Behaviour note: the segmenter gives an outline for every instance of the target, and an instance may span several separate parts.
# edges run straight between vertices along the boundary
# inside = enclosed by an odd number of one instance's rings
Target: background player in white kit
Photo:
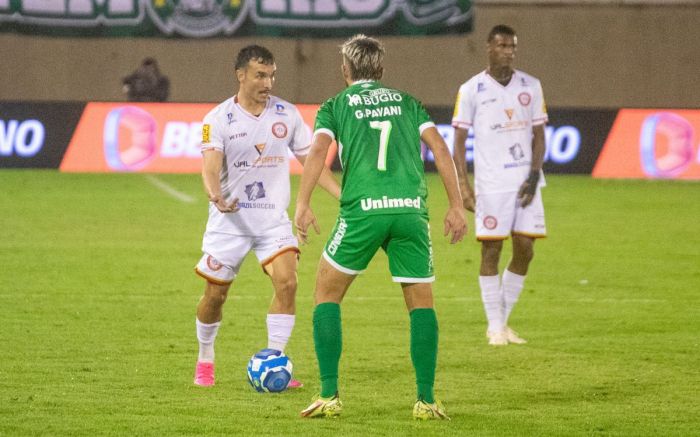
[[[222,308],[232,282],[236,276],[245,256],[252,250],[272,282],[274,294],[267,316],[268,348],[284,351],[295,322],[295,298],[297,283],[298,242],[293,234],[287,212],[290,194],[288,149],[303,163],[310,147],[309,132],[295,106],[270,94],[275,78],[276,67],[272,53],[264,47],[253,45],[241,49],[236,58],[235,73],[240,86],[237,94],[220,104],[204,117],[202,145],[203,163],[202,173],[204,186],[210,201],[209,216],[203,239],[203,255],[194,271],[207,280],[204,293],[197,307],[196,329],[199,347],[194,383],[201,386],[214,385],[214,343],[222,317]],[[340,187],[325,167],[319,184],[338,199]],[[300,385],[296,380],[291,386]]]
[[[497,25],[491,30],[487,38],[488,68],[470,79],[459,88],[452,124],[454,128],[454,160],[457,167],[465,209],[475,211],[476,237],[482,244],[479,283],[488,323],[487,334],[490,345],[506,345],[510,343],[526,343],[508,325],[508,318],[522,290],[529,264],[533,257],[534,239],[546,236],[543,206],[540,189],[544,182],[541,172],[545,150],[545,124],[548,119],[542,91],[539,80],[512,67],[517,45],[517,38],[513,29],[504,25]],[[474,165],[476,198],[468,181],[465,157],[465,143],[470,126],[474,131]],[[512,234],[514,254],[500,279],[498,265],[503,243]]]

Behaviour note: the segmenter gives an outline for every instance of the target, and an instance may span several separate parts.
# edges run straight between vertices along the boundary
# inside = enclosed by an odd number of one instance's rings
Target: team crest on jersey
[[[213,271],[217,271],[221,269],[223,266],[218,260],[210,255],[207,258],[206,262],[209,269]]]
[[[263,143],[261,144],[257,144],[254,146],[259,155],[262,155],[262,153],[266,145],[267,144]]]
[[[240,27],[246,18],[251,2],[239,0],[148,0],[145,2],[147,12],[154,23],[161,31],[167,34],[177,33],[188,37],[202,37],[211,36],[221,33],[230,34]]]
[[[513,113],[514,113],[514,109],[505,109],[505,112],[509,120],[512,119]]]
[[[518,99],[521,105],[525,106],[529,105],[529,104],[531,100],[531,96],[530,94],[526,92],[523,92],[518,95]]]
[[[245,192],[247,196],[249,201],[254,201],[261,198],[265,198],[265,192],[264,187],[262,182],[257,182],[257,181],[245,186]]]
[[[496,228],[498,223],[496,218],[492,216],[486,216],[483,220],[483,224],[486,229],[492,230]]]
[[[277,122],[273,124],[271,129],[273,134],[276,137],[281,139],[286,137],[288,132],[287,127],[283,122]]]

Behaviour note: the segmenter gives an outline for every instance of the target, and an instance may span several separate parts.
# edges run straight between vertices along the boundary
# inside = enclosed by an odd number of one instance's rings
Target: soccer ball
[[[250,384],[259,392],[280,392],[286,389],[292,378],[292,373],[293,365],[290,359],[283,352],[273,349],[263,349],[251,357],[247,367],[247,373]]]

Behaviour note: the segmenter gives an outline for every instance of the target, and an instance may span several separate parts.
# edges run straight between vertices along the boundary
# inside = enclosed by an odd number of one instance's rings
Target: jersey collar
[[[493,83],[501,87],[502,88],[507,88],[512,84],[514,83],[518,72],[515,68],[509,82],[505,85],[503,85],[499,82],[492,76],[489,74],[488,70],[484,70],[484,75],[488,77]]]
[[[253,120],[261,120],[268,110],[271,104],[272,96],[269,97],[264,109],[260,114],[261,115],[256,116],[252,114],[242,107],[239,102],[237,94],[233,97],[234,103],[241,113]]]
[[[351,83],[351,86],[353,86],[357,84],[366,83],[378,82],[375,80],[363,79],[365,80],[358,80]]]

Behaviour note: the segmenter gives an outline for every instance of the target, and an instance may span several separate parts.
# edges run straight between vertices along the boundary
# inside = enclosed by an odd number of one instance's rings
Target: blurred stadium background
[[[697,226],[700,209],[700,30],[700,0],[479,0],[345,1],[0,0],[0,263],[0,435],[252,435],[260,429],[271,435],[698,435],[700,267]],[[301,423],[295,416],[317,389],[310,320],[314,266],[337,209],[331,200],[317,192],[322,232],[301,255],[298,324],[289,349],[307,389],[264,398],[247,387],[244,364],[262,342],[269,283],[248,260],[232,294],[217,350],[220,380],[211,392],[196,390],[190,382],[196,349],[192,314],[203,284],[190,272],[198,254],[207,206],[200,187],[198,142],[203,114],[236,91],[232,65],[236,51],[252,42],[268,46],[277,57],[278,75],[273,93],[300,105],[310,126],[318,104],[341,89],[338,47],[348,32],[380,33],[387,47],[385,83],[412,92],[425,103],[451,146],[451,108],[459,85],[486,66],[485,39],[489,29],[500,22],[513,26],[520,37],[516,66],[541,79],[549,109],[545,199],[550,237],[539,245],[516,321],[531,342],[526,347],[495,351],[485,347],[482,310],[476,285],[478,245],[470,241],[451,247],[434,234],[441,341],[437,387],[454,418],[451,424],[411,424],[412,377],[406,344],[408,332],[400,296],[388,279],[382,254],[349,296],[344,315],[347,416],[335,423]],[[171,81],[171,103],[127,104],[120,80],[151,55]],[[436,175],[429,175],[433,220],[438,224],[444,205]],[[366,19],[376,15],[344,30],[331,27],[339,17]],[[152,141],[133,145],[131,132],[152,131]],[[381,14],[396,7],[399,15]]]

